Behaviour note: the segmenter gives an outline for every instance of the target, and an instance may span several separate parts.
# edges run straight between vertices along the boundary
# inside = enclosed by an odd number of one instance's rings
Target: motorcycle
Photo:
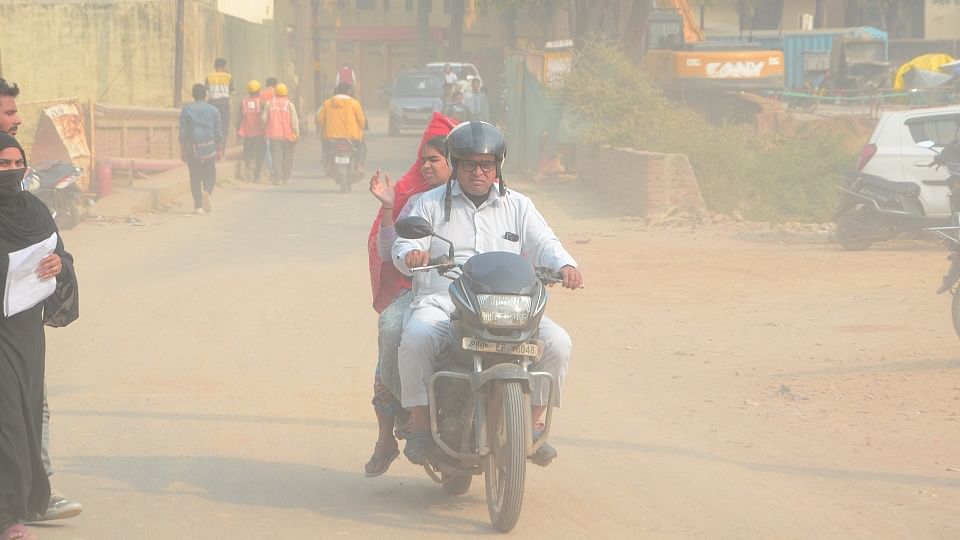
[[[949,180],[924,180],[918,183],[910,181],[902,182],[893,181],[874,175],[859,173],[846,176],[845,185],[839,187],[842,192],[840,206],[833,216],[838,241],[846,250],[865,250],[875,242],[892,239],[902,235],[917,237],[925,230],[950,225],[951,215],[944,206],[943,211],[928,212],[927,208],[934,206],[940,207],[939,203],[933,204],[946,190]],[[923,141],[917,146],[936,152],[934,141]],[[929,167],[938,166],[935,161]]]
[[[350,192],[352,183],[361,178],[358,159],[359,149],[356,143],[348,139],[335,139],[330,141],[331,149],[328,160],[327,167],[327,174],[335,180],[339,187],[341,192],[343,193]]]
[[[22,182],[23,190],[32,193],[48,207],[59,229],[70,229],[76,226],[80,221],[83,195],[77,184],[82,173],[82,169],[68,162],[54,161],[39,164],[28,168]]]
[[[958,293],[960,278],[960,144],[944,147],[934,159],[930,166],[939,168],[946,166],[950,176],[946,183],[950,189],[949,197],[952,214],[950,226],[942,227],[933,227],[928,229],[947,242],[950,252],[947,258],[951,261],[951,265],[936,293],[941,294],[948,291],[952,294],[951,313],[953,326],[956,334],[960,337],[960,297]],[[933,143],[929,141],[923,141],[920,146],[933,150]]]
[[[436,234],[429,223],[421,217],[406,217],[395,224],[398,236],[410,239],[433,237],[450,245],[449,254],[432,260],[427,266],[411,269],[416,272],[435,271],[452,280],[449,291],[455,307],[451,320],[452,343],[451,352],[440,360],[428,384],[431,431],[436,447],[424,465],[427,474],[450,494],[459,495],[468,491],[474,475],[483,475],[489,516],[492,526],[499,532],[509,532],[518,521],[522,503],[527,460],[548,440],[552,419],[552,406],[547,406],[543,434],[533,442],[530,393],[531,383],[539,380],[548,384],[550,404],[557,385],[550,373],[529,371],[529,366],[543,354],[544,344],[538,338],[539,324],[545,310],[547,296],[544,285],[562,281],[558,273],[545,269],[536,269],[520,255],[506,252],[491,252],[475,255],[461,265],[454,262],[454,245]]]

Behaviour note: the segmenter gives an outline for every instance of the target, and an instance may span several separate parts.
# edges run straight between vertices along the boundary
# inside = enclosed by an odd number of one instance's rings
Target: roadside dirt
[[[826,242],[826,233],[745,235],[738,225],[658,229],[639,221],[604,215],[576,185],[553,188],[528,186],[529,191],[582,266],[589,286],[580,294],[557,292],[550,307],[554,317],[573,334],[577,352],[557,446],[570,446],[571,430],[596,441],[589,456],[605,465],[577,463],[601,486],[610,482],[636,482],[634,499],[596,504],[608,510],[613,503],[646,526],[646,532],[662,532],[669,536],[797,538],[912,537],[960,537],[960,522],[952,511],[960,494],[958,339],[950,325],[950,297],[933,294],[947,265],[944,251],[933,243],[911,241],[890,243],[856,254]]]
[[[825,241],[827,232],[742,231],[739,224],[660,227],[610,214],[583,185],[512,183],[531,197],[581,266],[588,284],[582,291],[552,290],[548,312],[573,336],[575,355],[553,435],[560,458],[547,469],[530,467],[516,538],[818,538],[960,538],[959,341],[950,324],[949,297],[933,294],[946,267],[945,252],[930,242],[897,242],[853,254]],[[343,196],[328,179],[299,176],[291,187],[238,186],[218,191],[213,215],[188,216],[189,205],[129,222],[86,224],[64,236],[81,265],[85,312],[78,324],[48,333],[48,367],[56,489],[86,505],[81,517],[35,529],[44,540],[96,538],[445,538],[491,534],[480,480],[462,497],[448,497],[417,468],[400,459],[383,478],[365,479],[361,472],[376,439],[376,424],[369,402],[376,347],[376,318],[370,306],[365,241],[376,203],[362,190]],[[394,170],[404,170],[417,140],[413,138],[376,140],[378,156],[397,146]],[[300,170],[320,170],[307,160]]]

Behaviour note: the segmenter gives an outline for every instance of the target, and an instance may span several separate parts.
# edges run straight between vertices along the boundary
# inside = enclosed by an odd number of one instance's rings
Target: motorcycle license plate
[[[346,156],[335,156],[334,160],[335,164],[341,165],[349,165],[350,163],[350,157]]]
[[[462,341],[462,348],[466,350],[524,356],[539,357],[539,346],[535,343],[523,343],[517,344],[509,343],[489,342],[473,338],[465,337]]]

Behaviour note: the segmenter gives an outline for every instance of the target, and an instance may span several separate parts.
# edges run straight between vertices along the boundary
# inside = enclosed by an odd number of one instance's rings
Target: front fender
[[[518,365],[510,363],[502,363],[477,373],[471,373],[470,378],[471,390],[476,393],[493,380],[507,380],[520,381],[525,391],[529,391],[529,373],[522,367]]]

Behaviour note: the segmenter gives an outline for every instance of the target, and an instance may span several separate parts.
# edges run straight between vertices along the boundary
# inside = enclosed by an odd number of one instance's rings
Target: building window
[[[337,9],[346,9],[347,7],[347,0],[337,0]]]
[[[376,0],[357,0],[356,4],[358,9],[367,10],[372,10],[376,8]]]
[[[451,0],[444,0],[443,5],[443,13],[448,14],[451,12]]]
[[[414,0],[405,0],[405,7],[406,11],[413,11],[414,9]]]
[[[383,7],[383,11],[389,11],[389,0],[384,0],[382,1]]]

